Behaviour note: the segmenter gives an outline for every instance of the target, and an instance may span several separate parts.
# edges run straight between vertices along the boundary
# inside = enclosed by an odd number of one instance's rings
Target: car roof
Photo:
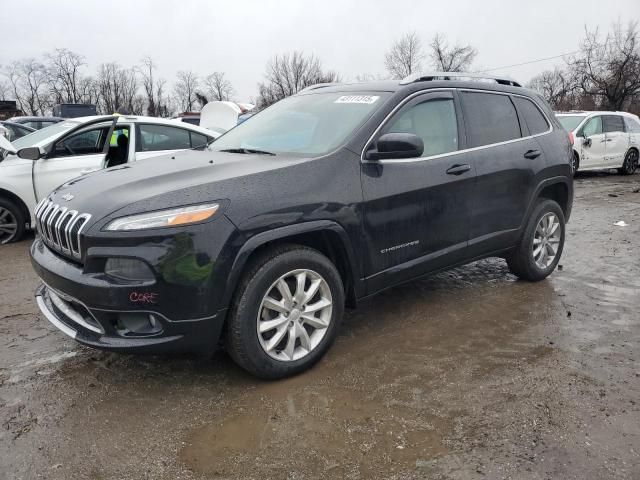
[[[183,128],[210,136],[217,137],[221,133],[185,122],[179,122],[166,118],[153,117],[133,115],[123,115],[117,114],[118,122],[127,122],[153,124],[170,126]],[[102,118],[107,122],[111,116],[107,115],[100,115],[96,116],[77,117],[64,120],[81,124],[87,122],[94,121]]]
[[[23,121],[60,121],[65,120],[61,117],[49,116],[18,116],[14,117],[8,120],[15,123],[19,123]]]

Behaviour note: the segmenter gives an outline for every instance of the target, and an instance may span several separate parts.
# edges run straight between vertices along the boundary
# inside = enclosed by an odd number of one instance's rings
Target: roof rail
[[[400,84],[405,85],[421,81],[455,80],[465,81],[466,80],[478,80],[493,81],[499,84],[520,87],[523,85],[508,76],[495,76],[483,74],[463,72],[429,72],[427,73],[419,73],[410,75],[401,80]]]
[[[336,85],[339,83],[337,82],[331,82],[327,83],[320,83],[308,86],[298,92],[299,93],[306,92],[304,91],[309,91],[321,88],[329,87],[330,86]]]

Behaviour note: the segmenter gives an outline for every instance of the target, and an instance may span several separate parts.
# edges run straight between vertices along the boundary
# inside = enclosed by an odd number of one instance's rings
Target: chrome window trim
[[[392,159],[370,160],[365,159],[365,153],[380,130],[386,125],[390,118],[415,97],[433,92],[438,92],[447,91],[451,92],[456,91],[460,92],[487,93],[499,95],[516,96],[532,101],[530,97],[520,94],[494,91],[481,89],[461,88],[437,88],[433,89],[427,89],[416,92],[408,96],[393,109],[382,121],[374,131],[365,144],[361,153],[360,158],[361,163],[386,164],[411,163],[419,162],[466,153],[518,142],[550,134],[554,131],[553,125],[546,113],[533,102],[536,107],[543,115],[549,126],[547,131],[536,134],[496,143],[476,147],[472,147],[434,155],[405,159]]]

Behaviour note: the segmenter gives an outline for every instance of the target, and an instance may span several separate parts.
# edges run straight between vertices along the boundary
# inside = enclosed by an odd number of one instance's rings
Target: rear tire
[[[21,208],[8,199],[0,198],[0,244],[7,244],[20,240],[24,234],[26,221]]]
[[[633,175],[638,167],[638,151],[634,150],[635,149],[631,149],[627,152],[622,168],[618,169],[619,173],[623,175]]]
[[[267,379],[277,379],[297,374],[311,367],[324,355],[336,337],[343,314],[345,298],[342,280],[334,264],[326,257],[314,249],[295,245],[285,245],[265,252],[252,262],[240,283],[227,325],[226,346],[231,357],[238,365],[256,376]]]
[[[563,249],[565,237],[565,218],[562,210],[556,201],[545,199],[539,199],[530,216],[519,244],[513,253],[507,257],[507,263],[510,271],[520,279],[530,281],[539,281],[551,274],[559,262]]]

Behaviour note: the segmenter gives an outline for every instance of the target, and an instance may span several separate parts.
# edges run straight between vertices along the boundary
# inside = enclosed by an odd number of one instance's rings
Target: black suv
[[[551,274],[560,259],[572,203],[571,147],[564,131],[541,96],[508,79],[484,80],[439,73],[413,76],[400,82],[316,85],[271,106],[228,132],[202,151],[190,151],[111,168],[73,180],[54,191],[36,207],[38,236],[31,249],[33,266],[45,284],[35,293],[41,310],[55,326],[85,345],[117,351],[211,350],[222,342],[238,364],[256,375],[272,379],[300,372],[319,360],[335,338],[344,309],[381,290],[432,273],[490,256],[504,257],[513,273],[524,280],[539,281]]]

